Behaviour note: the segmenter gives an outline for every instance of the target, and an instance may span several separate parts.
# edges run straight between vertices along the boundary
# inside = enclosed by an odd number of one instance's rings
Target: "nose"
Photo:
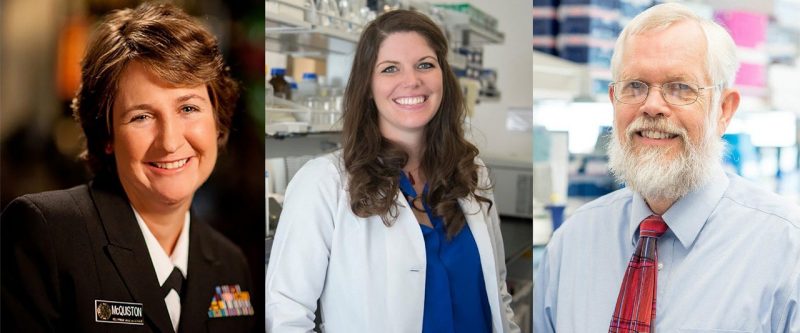
[[[640,110],[643,113],[653,117],[661,116],[668,117],[671,115],[671,109],[669,104],[665,100],[663,95],[662,86],[657,86],[651,85],[649,88],[649,92],[643,104],[641,105]]]
[[[172,115],[168,115],[161,118],[161,126],[159,126],[159,132],[157,141],[163,150],[168,153],[176,152],[180,148],[181,148],[186,141],[184,137],[184,125],[177,116]]]
[[[420,75],[419,77],[420,74],[413,70],[409,70],[411,71],[406,71],[405,75],[403,77],[403,85],[409,87],[415,87],[420,85],[421,84]]]

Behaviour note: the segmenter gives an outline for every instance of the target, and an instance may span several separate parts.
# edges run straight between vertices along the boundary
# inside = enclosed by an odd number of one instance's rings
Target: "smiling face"
[[[614,137],[609,147],[609,165],[615,176],[633,190],[639,193],[652,205],[657,201],[661,202],[659,209],[665,210],[677,199],[705,184],[721,167],[721,156],[724,146],[720,138],[738,105],[738,92],[729,88],[721,92],[720,103],[713,101],[714,88],[702,90],[696,102],[681,106],[669,105],[664,99],[659,86],[665,83],[679,81],[706,87],[713,85],[706,69],[706,40],[700,25],[691,21],[681,21],[673,24],[665,29],[645,32],[631,37],[627,42],[625,52],[622,56],[619,80],[636,80],[652,85],[645,101],[639,104],[624,104],[614,98],[613,88],[608,92],[615,109]]]
[[[111,147],[114,153],[119,179],[130,201],[138,209],[157,209],[179,205],[188,209],[195,191],[206,181],[213,169],[217,158],[217,128],[213,111],[205,84],[188,87],[174,85],[159,78],[137,62],[131,62],[121,76],[113,109],[113,143]]]
[[[676,81],[695,83],[703,87],[713,85],[708,77],[705,64],[706,50],[706,42],[704,34],[698,24],[688,21],[675,24],[663,30],[652,31],[633,36],[627,41],[627,49],[623,55],[620,80],[638,80],[651,85],[650,92],[643,104],[622,104],[610,96],[615,108],[615,128],[619,128],[618,139],[625,143],[629,140],[631,145],[638,151],[644,149],[659,149],[667,153],[666,159],[674,159],[678,153],[685,150],[688,143],[699,144],[705,128],[704,123],[708,114],[713,90],[704,90],[696,102],[685,106],[676,106],[666,103],[661,94],[660,88],[651,86]],[[633,132],[629,138],[625,133],[629,131]]]
[[[425,127],[438,111],[442,97],[442,72],[436,54],[421,35],[415,32],[397,32],[387,36],[381,44],[372,76],[371,92],[379,113],[379,125],[382,135],[389,139],[405,141],[410,137],[420,139]]]

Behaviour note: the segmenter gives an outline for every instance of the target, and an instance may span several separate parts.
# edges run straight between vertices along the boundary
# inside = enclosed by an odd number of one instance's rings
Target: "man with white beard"
[[[800,207],[735,175],[724,173],[720,163],[724,149],[721,137],[737,109],[740,95],[732,86],[738,66],[736,48],[728,32],[712,21],[697,16],[680,4],[670,3],[654,6],[630,21],[619,37],[612,60],[613,83],[609,87],[609,97],[615,110],[614,129],[609,147],[610,167],[616,178],[627,186],[581,207],[553,234],[534,279],[534,332],[800,332]]]

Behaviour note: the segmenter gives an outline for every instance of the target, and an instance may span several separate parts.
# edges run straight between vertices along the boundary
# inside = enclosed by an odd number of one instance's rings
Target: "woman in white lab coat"
[[[276,233],[266,279],[266,315],[268,332],[310,332],[314,327],[315,313],[319,301],[323,331],[337,333],[382,332],[517,332],[520,328],[512,322],[511,297],[507,291],[502,237],[486,168],[477,157],[478,149],[465,140],[463,129],[465,110],[459,85],[447,62],[448,43],[441,30],[426,16],[413,11],[397,10],[380,16],[366,27],[358,44],[344,98],[343,150],[310,161],[294,176],[286,192],[285,202]]]

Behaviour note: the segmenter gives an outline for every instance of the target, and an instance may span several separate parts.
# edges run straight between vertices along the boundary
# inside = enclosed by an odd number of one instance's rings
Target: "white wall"
[[[473,141],[481,151],[481,156],[514,160],[531,163],[532,159],[532,132],[510,132],[505,129],[506,116],[510,107],[530,109],[532,104],[531,88],[532,84],[532,47],[531,42],[532,30],[531,1],[513,0],[506,1],[486,0],[469,0],[468,2],[490,15],[498,19],[499,23],[498,29],[505,34],[505,40],[503,44],[486,45],[484,48],[483,67],[496,69],[498,74],[498,88],[501,92],[501,100],[492,102],[485,101],[477,105],[475,115],[471,120]],[[435,2],[452,3],[465,2],[462,0],[439,0]]]

